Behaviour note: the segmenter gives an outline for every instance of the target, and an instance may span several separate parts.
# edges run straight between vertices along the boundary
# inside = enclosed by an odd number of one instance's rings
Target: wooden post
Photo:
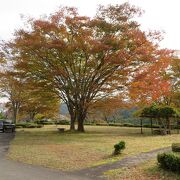
[[[140,120],[141,132],[142,135],[143,133],[143,129],[142,118]]]
[[[151,124],[151,132],[153,135],[153,129],[152,124],[153,126],[152,122],[152,118],[150,118]]]

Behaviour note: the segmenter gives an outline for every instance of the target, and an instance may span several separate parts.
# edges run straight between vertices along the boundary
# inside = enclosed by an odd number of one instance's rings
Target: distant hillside
[[[138,126],[140,122],[139,119],[134,117],[133,114],[137,109],[138,108],[133,107],[135,108],[125,109],[120,109],[114,114],[108,117],[108,121],[110,122],[123,123],[121,124],[125,123],[127,123],[138,124]],[[63,104],[61,104],[60,110],[60,114],[65,116],[65,115],[69,114],[67,106],[64,102]],[[144,119],[143,123],[146,124],[150,123],[149,122],[149,119]]]
[[[69,114],[67,106],[64,102],[62,105],[61,103],[60,110],[60,114],[65,115]]]

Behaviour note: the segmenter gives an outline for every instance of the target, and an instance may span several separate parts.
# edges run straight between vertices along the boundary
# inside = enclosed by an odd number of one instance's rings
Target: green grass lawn
[[[45,126],[44,128],[38,129],[19,129],[14,140],[11,145],[8,156],[11,159],[26,163],[45,166],[46,167],[65,170],[71,170],[80,169],[101,164],[106,163],[120,159],[126,156],[148,151],[155,149],[169,146],[173,143],[180,142],[180,134],[175,134],[164,136],[155,136],[150,134],[150,129],[144,129],[145,134],[141,135],[140,133],[140,129],[138,128],[114,127],[86,126],[86,133],[73,133],[71,132],[59,133],[56,126]],[[120,156],[113,158],[111,155],[113,151],[113,145],[122,140],[126,142],[126,148]],[[69,128],[68,126],[60,126],[62,127]]]

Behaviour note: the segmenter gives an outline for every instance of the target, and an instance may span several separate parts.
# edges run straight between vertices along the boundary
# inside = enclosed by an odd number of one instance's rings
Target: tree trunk
[[[13,118],[14,124],[16,124],[18,111],[19,111],[20,103],[18,102],[13,101],[12,104],[13,114]]]
[[[71,116],[70,126],[70,130],[73,131],[75,130],[75,116],[73,114],[69,116]]]
[[[84,121],[86,117],[86,112],[83,112],[83,110],[79,110],[79,113],[77,119],[78,117],[78,129],[76,129],[80,132],[84,132],[85,131],[84,128]]]
[[[17,118],[17,109],[15,108],[13,108],[13,118],[14,124],[16,124]]]
[[[75,130],[75,125],[76,115],[75,106],[74,108],[73,104],[68,103],[70,104],[66,103],[67,105],[70,116],[70,130],[73,131]]]
[[[152,118],[150,118],[151,126],[151,134],[153,134],[153,126],[152,128],[153,125]]]
[[[143,133],[143,120],[141,118],[140,120],[141,132],[142,135]]]
[[[84,132],[85,131],[84,128],[84,119],[78,119],[78,129],[76,129],[80,132]]]

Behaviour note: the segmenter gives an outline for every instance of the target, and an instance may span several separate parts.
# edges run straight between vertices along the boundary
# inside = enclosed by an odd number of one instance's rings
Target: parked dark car
[[[5,132],[14,132],[15,130],[15,124],[11,123],[13,122],[9,120],[0,120],[0,131]]]

